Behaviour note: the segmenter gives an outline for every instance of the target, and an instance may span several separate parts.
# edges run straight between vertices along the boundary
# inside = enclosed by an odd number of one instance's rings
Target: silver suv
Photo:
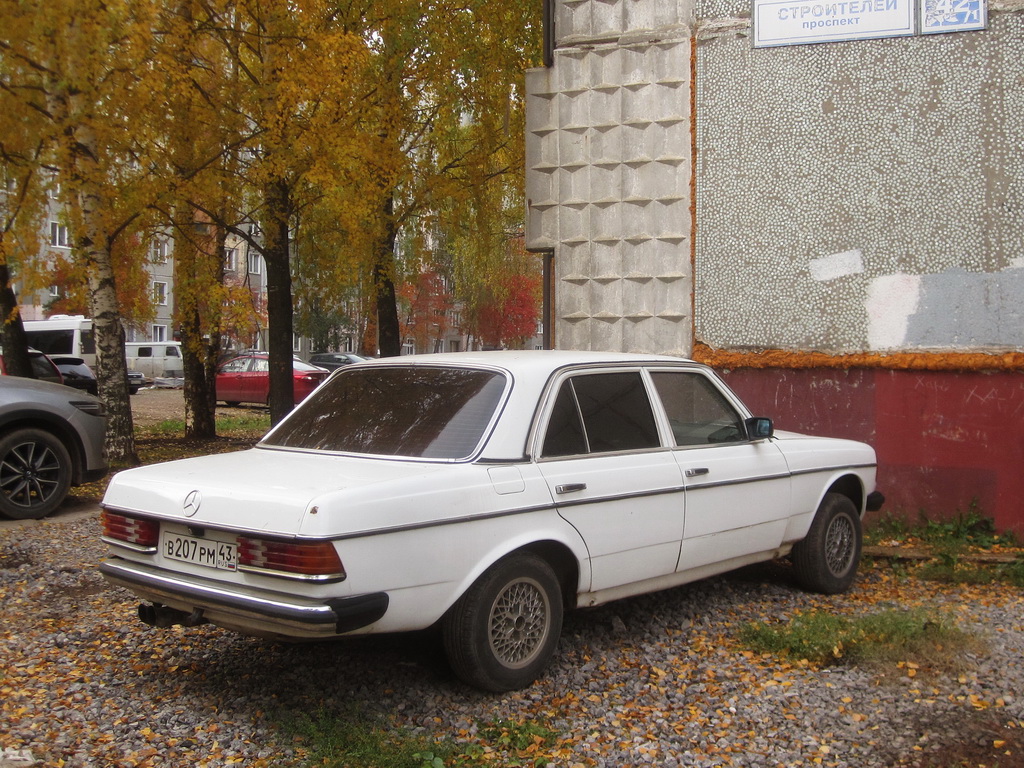
[[[38,519],[50,514],[60,506],[71,487],[103,478],[108,469],[103,449],[106,423],[105,410],[101,401],[85,392],[49,382],[9,376],[0,376],[0,516],[16,519]]]

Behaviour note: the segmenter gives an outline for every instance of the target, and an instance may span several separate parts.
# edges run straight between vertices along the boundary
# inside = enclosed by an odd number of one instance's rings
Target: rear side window
[[[557,396],[542,448],[542,456],[550,457],[654,448],[660,445],[657,429],[648,395],[639,371],[575,376],[563,382]]]
[[[308,398],[264,440],[264,445],[376,455],[437,459],[462,459],[472,455],[492,420],[505,388],[506,376],[495,372],[471,369],[418,367],[347,368]]]

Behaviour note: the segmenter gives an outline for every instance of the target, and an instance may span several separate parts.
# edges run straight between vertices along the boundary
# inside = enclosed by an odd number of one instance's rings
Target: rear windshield
[[[263,445],[363,454],[438,459],[462,459],[472,455],[491,421],[505,387],[505,376],[496,372],[456,368],[428,367],[377,367],[345,370],[308,398],[263,441]]]

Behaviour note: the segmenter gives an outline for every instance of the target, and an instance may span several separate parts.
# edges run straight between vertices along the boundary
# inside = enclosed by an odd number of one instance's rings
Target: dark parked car
[[[137,393],[147,383],[143,374],[137,371],[129,369],[127,373],[129,386],[129,392],[133,395]]]
[[[241,355],[221,365],[216,376],[216,385],[217,399],[223,401],[229,406],[241,403],[252,403],[267,404],[269,396],[269,359],[267,353],[251,353]],[[295,403],[302,402],[329,374],[328,370],[293,359],[293,390]]]
[[[365,361],[367,358],[352,353],[336,352],[330,353],[318,353],[311,356],[309,362],[313,365],[332,371],[344,366],[359,362]]]
[[[50,514],[63,502],[71,486],[97,480],[107,473],[107,465],[103,450],[106,422],[104,406],[100,400],[87,393],[49,382],[3,375],[0,379],[0,515],[15,519],[38,519]]]
[[[95,375],[82,358],[62,356],[57,356],[50,358],[62,375],[64,384],[68,386],[86,391],[95,396],[98,392],[98,383]]]

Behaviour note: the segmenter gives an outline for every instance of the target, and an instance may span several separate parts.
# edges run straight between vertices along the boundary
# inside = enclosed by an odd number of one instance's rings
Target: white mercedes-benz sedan
[[[530,685],[550,661],[559,639],[564,611],[671,587],[759,561],[791,555],[798,581],[807,589],[831,594],[850,588],[859,562],[863,512],[880,506],[874,449],[863,443],[774,431],[770,418],[755,417],[710,369],[691,361],[665,356],[554,351],[425,355],[363,362],[341,368],[251,450],[171,462],[121,472],[112,480],[103,502],[103,537],[111,552],[100,568],[110,583],[126,587],[141,597],[140,619],[158,627],[209,622],[240,632],[289,640],[439,628],[454,672],[471,685],[498,692]]]

